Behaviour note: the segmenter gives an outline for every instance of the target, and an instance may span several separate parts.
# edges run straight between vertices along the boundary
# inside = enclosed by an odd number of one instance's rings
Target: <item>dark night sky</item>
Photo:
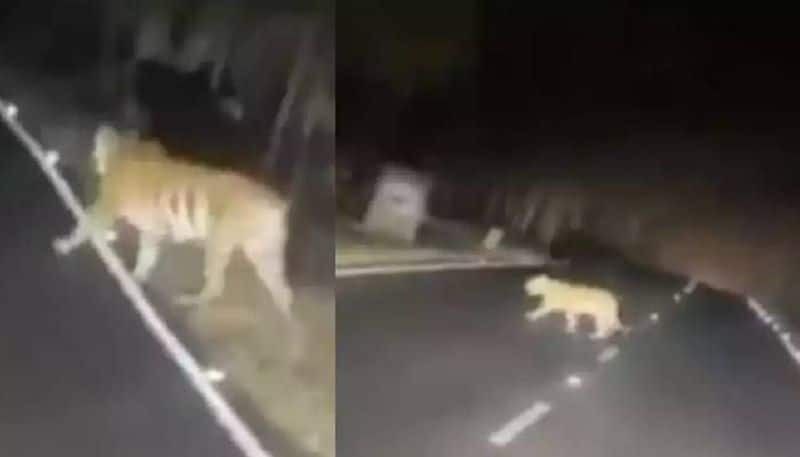
[[[442,0],[438,2],[351,0],[337,2],[337,129],[340,142],[375,144],[379,154],[423,165],[422,157],[452,155],[499,164],[505,156],[530,156],[532,150],[558,149],[562,156],[632,155],[646,148],[653,157],[704,159],[749,167],[754,160],[772,157],[779,171],[786,170],[800,142],[794,132],[798,119],[798,34],[793,15],[761,4],[747,7],[726,4],[724,9],[691,1],[690,6],[644,7],[631,1],[535,3],[507,0]],[[96,0],[73,0],[56,2],[33,2],[21,16],[4,15],[2,37],[11,37],[17,31],[33,54],[46,53],[51,63],[72,64],[97,59],[97,46],[72,46],[78,41],[60,40],[57,52],[41,43],[37,49],[32,29],[57,27],[60,36],[83,37],[88,44],[100,31],[90,5]],[[77,10],[86,11],[84,20],[77,19]],[[626,153],[619,145],[632,144]],[[48,3],[59,7],[38,8]]]
[[[536,113],[561,105],[566,110],[632,109],[638,111],[675,111],[684,113],[698,110],[757,111],[785,109],[795,103],[792,87],[797,74],[792,56],[797,44],[794,24],[777,16],[730,14],[717,17],[701,10],[643,10],[630,6],[615,8],[595,14],[570,15],[557,13],[546,14],[533,18],[520,15],[511,18],[487,16],[481,65],[484,69],[480,92],[484,99],[497,99],[489,88],[497,87],[500,92],[517,93],[517,104],[526,105]],[[507,99],[486,106],[506,107]],[[527,86],[529,91],[515,91],[520,86]]]
[[[727,163],[747,167],[756,159],[763,165],[767,156],[773,158],[778,171],[785,170],[794,154],[789,152],[800,145],[794,133],[798,118],[798,32],[790,14],[759,5],[760,11],[727,4],[725,10],[702,5],[641,8],[630,1],[604,2],[592,9],[582,2],[560,2],[532,7],[529,2],[498,1],[467,5],[451,26],[446,12],[433,11],[424,23],[439,22],[438,30],[408,25],[413,22],[386,6],[384,16],[393,18],[368,24],[342,31],[342,20],[338,21],[340,33],[338,55],[365,54],[378,47],[387,36],[403,36],[410,47],[414,43],[450,40],[461,44],[450,67],[442,70],[450,79],[438,85],[420,77],[425,51],[397,57],[397,66],[414,67],[419,81],[412,96],[402,102],[390,93],[397,84],[375,75],[389,56],[362,58],[369,63],[357,69],[340,58],[339,77],[340,142],[374,141],[387,154],[421,165],[423,154],[447,154],[498,163],[497,156],[530,155],[531,149],[558,146],[577,156],[634,155],[617,146],[626,142],[647,145],[651,157],[705,159],[707,164]],[[347,2],[338,3],[338,17],[350,15]],[[366,130],[373,138],[361,139]],[[340,38],[348,33],[356,38]]]

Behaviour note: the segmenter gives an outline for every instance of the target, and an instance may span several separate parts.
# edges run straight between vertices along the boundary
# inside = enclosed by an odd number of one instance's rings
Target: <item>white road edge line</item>
[[[690,278],[687,282],[687,283],[682,290],[683,295],[689,295],[693,293],[696,289],[699,284],[699,283],[696,279]]]
[[[347,267],[336,269],[335,278],[345,278],[372,275],[379,275],[408,273],[419,272],[429,272],[455,270],[494,269],[522,267],[540,267],[546,265],[546,262],[524,261],[494,262],[482,261],[473,261],[469,262],[444,262],[432,264],[402,265],[391,265],[360,267]]]
[[[748,297],[747,301],[748,307],[765,325],[768,325],[784,347],[786,351],[790,356],[795,364],[800,368],[800,349],[792,340],[792,336],[778,321],[775,316],[771,315],[760,303],[753,298]]]
[[[250,429],[227,402],[212,385],[194,358],[159,316],[138,285],[133,279],[116,253],[109,247],[103,236],[93,235],[91,241],[100,258],[106,266],[110,274],[117,279],[123,292],[141,316],[147,328],[161,344],[167,353],[182,370],[192,386],[201,396],[218,423],[229,435],[233,443],[248,457],[273,457],[264,448]],[[54,165],[49,165],[51,160],[34,138],[16,120],[16,106],[0,99],[0,111],[5,122],[29,151],[44,173],[48,177],[65,206],[78,221],[84,221],[86,214],[71,189]]]
[[[551,404],[541,401],[537,401],[532,406],[510,421],[497,431],[489,436],[490,443],[498,447],[504,447],[516,438],[523,431],[541,420],[551,412],[552,408]]]

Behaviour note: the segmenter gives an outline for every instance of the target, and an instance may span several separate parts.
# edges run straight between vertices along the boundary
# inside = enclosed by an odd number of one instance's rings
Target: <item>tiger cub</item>
[[[526,319],[532,322],[552,313],[561,312],[565,314],[567,324],[566,329],[567,333],[575,333],[578,327],[578,318],[582,315],[591,316],[594,320],[595,332],[589,337],[596,340],[608,338],[617,332],[627,333],[630,329],[621,323],[619,316],[619,304],[615,295],[604,289],[569,283],[556,279],[544,274],[539,274],[528,279],[523,286],[528,296],[541,297],[542,301],[538,308],[525,313]]]

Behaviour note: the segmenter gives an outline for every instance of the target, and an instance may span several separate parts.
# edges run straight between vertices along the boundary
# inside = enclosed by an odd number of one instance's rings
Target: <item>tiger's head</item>
[[[532,296],[544,294],[546,290],[550,287],[553,281],[550,277],[544,274],[540,274],[530,278],[525,284],[525,290],[527,294]]]
[[[133,131],[121,131],[108,124],[101,124],[97,129],[94,140],[94,148],[92,154],[95,166],[95,171],[102,176],[108,172],[110,161],[114,159],[125,147],[126,143],[139,140],[139,136],[137,132]]]
[[[94,160],[96,172],[100,175],[104,175],[108,169],[108,160],[116,153],[119,148],[120,138],[119,132],[112,126],[105,124],[101,124],[96,131],[94,141],[94,148],[92,154]]]

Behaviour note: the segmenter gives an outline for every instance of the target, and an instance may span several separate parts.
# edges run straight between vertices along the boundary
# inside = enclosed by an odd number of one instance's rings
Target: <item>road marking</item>
[[[694,279],[690,279],[682,290],[683,295],[688,295],[694,292],[694,291],[698,285],[698,281]]]
[[[336,268],[335,278],[345,278],[363,276],[396,274],[420,272],[430,272],[464,270],[491,269],[516,268],[529,267],[541,267],[547,264],[543,261],[506,261],[500,262],[496,261],[476,260],[471,260],[473,261],[428,263],[424,264],[392,265]]]
[[[576,389],[582,387],[583,383],[583,379],[578,375],[574,374],[569,376],[565,379],[565,383],[569,388]]]
[[[532,406],[510,421],[489,437],[489,441],[494,445],[500,447],[504,447],[514,439],[522,432],[538,422],[551,412],[552,407],[548,402],[536,401]]]
[[[52,167],[56,165],[59,161],[60,160],[60,156],[58,152],[54,150],[49,150],[45,152],[45,160],[48,166]]]
[[[226,378],[226,374],[225,372],[215,368],[208,368],[204,371],[206,376],[211,382],[218,383],[224,381]]]
[[[1,105],[6,118],[12,119],[15,118],[18,112],[18,110],[17,106],[11,103],[6,103],[0,102]]]
[[[692,294],[696,289],[699,284],[697,280],[690,278],[685,286],[679,291],[673,294],[673,299],[675,303],[679,303],[687,296]]]
[[[133,279],[116,253],[107,243],[104,234],[92,234],[91,243],[110,274],[116,278],[122,291],[142,318],[147,328],[183,372],[191,385],[199,394],[218,423],[228,434],[232,442],[248,457],[272,457],[272,454],[265,450],[253,433],[224,398],[212,385],[205,372],[190,353],[160,317],[154,307],[145,296],[137,282]],[[15,118],[18,110],[15,105],[0,100],[0,111],[5,122],[30,153],[50,181],[65,206],[78,222],[83,223],[87,215],[69,185],[38,143]]]
[[[793,341],[792,335],[781,326],[776,317],[769,313],[766,308],[753,298],[748,297],[747,301],[748,307],[759,319],[771,329],[783,346],[786,351],[790,356],[795,364],[800,368],[800,349]]]
[[[597,356],[597,360],[599,364],[604,364],[614,359],[619,353],[619,348],[615,344],[611,346],[607,347]]]

